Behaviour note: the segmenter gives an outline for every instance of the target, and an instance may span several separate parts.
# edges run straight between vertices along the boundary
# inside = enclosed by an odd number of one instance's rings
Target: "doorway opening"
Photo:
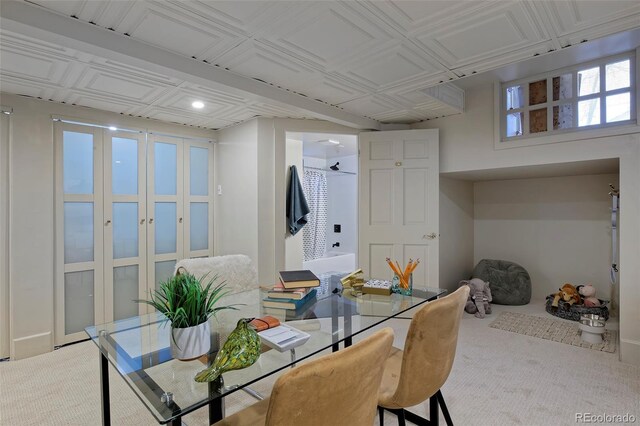
[[[336,272],[351,272],[356,268],[358,243],[358,144],[357,135],[320,133],[286,132],[287,145],[286,156],[287,174],[291,165],[296,166],[310,212],[306,218],[308,223],[295,235],[288,235],[286,241],[286,269],[308,269],[318,276]]]

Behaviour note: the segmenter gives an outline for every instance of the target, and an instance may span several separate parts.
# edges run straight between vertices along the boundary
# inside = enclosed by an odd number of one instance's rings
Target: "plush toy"
[[[559,300],[561,299],[568,303],[570,307],[575,304],[581,304],[581,298],[575,286],[566,282],[559,290],[558,292],[554,294],[554,299],[552,303],[552,307],[558,307]]]
[[[472,278],[474,279],[460,281],[459,286],[466,285],[470,287],[470,292],[465,307],[465,311],[468,313],[473,314],[478,318],[484,318],[486,314],[491,314],[491,307],[490,303],[492,299],[489,283],[477,278]]]
[[[578,293],[582,296],[584,300],[583,302],[585,307],[597,307],[601,306],[600,300],[596,296],[596,289],[590,284],[585,285],[581,285],[577,287]]]

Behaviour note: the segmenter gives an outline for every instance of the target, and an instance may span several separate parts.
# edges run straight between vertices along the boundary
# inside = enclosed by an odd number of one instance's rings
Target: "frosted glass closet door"
[[[102,160],[102,130],[93,127],[56,123],[55,128],[56,172],[56,251],[57,255],[56,282],[55,336],[56,344],[64,344],[85,337],[84,328],[104,321],[103,293],[104,289],[103,272],[103,236],[102,223],[103,219]]]
[[[145,135],[137,132],[117,132],[105,130],[104,167],[105,180],[104,184],[105,212],[104,230],[105,240],[105,312],[106,321],[113,321],[131,317],[146,313],[146,307],[133,301],[148,297],[146,276],[147,272],[146,265],[146,150]]]
[[[184,221],[183,212],[183,140],[179,138],[168,137],[149,134],[147,156],[147,176],[148,180],[147,191],[147,215],[148,219],[147,236],[147,255],[149,260],[147,270],[147,279],[149,290],[157,288],[160,282],[167,280],[173,273],[176,261],[183,258],[183,225]]]
[[[184,147],[185,175],[184,190],[185,194],[184,198],[185,204],[184,253],[186,258],[213,256],[213,229],[212,198],[213,172],[212,168],[213,160],[213,145],[207,142],[191,141],[186,141]]]

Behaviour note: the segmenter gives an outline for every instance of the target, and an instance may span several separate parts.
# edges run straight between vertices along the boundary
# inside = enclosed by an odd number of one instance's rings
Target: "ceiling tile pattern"
[[[407,123],[460,113],[463,93],[446,84],[470,74],[483,72],[577,43],[638,27],[640,20],[640,1],[609,1],[461,0],[425,1],[144,1],[36,0],[40,5],[63,15],[79,19],[187,57],[217,65],[231,71],[381,122]],[[310,115],[296,109],[260,103],[198,85],[104,60],[90,54],[3,32],[0,84],[5,91],[197,126],[220,128],[260,115],[298,118]],[[189,107],[195,98],[204,100],[207,108],[196,112]],[[436,86],[443,89],[436,91],[424,90]]]

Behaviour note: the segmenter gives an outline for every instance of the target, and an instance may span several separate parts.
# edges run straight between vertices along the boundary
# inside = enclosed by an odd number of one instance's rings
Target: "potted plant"
[[[224,291],[225,283],[215,284],[216,276],[205,285],[201,284],[205,277],[199,279],[189,273],[183,273],[172,277],[165,281],[160,283],[159,288],[151,293],[150,300],[136,300],[140,303],[145,303],[152,306],[166,317],[171,325],[171,346],[172,356],[177,359],[184,360],[194,359],[210,351],[211,343],[211,335],[209,319],[219,311],[226,309],[236,309],[233,305],[221,306],[216,306],[220,299],[229,292]]]

